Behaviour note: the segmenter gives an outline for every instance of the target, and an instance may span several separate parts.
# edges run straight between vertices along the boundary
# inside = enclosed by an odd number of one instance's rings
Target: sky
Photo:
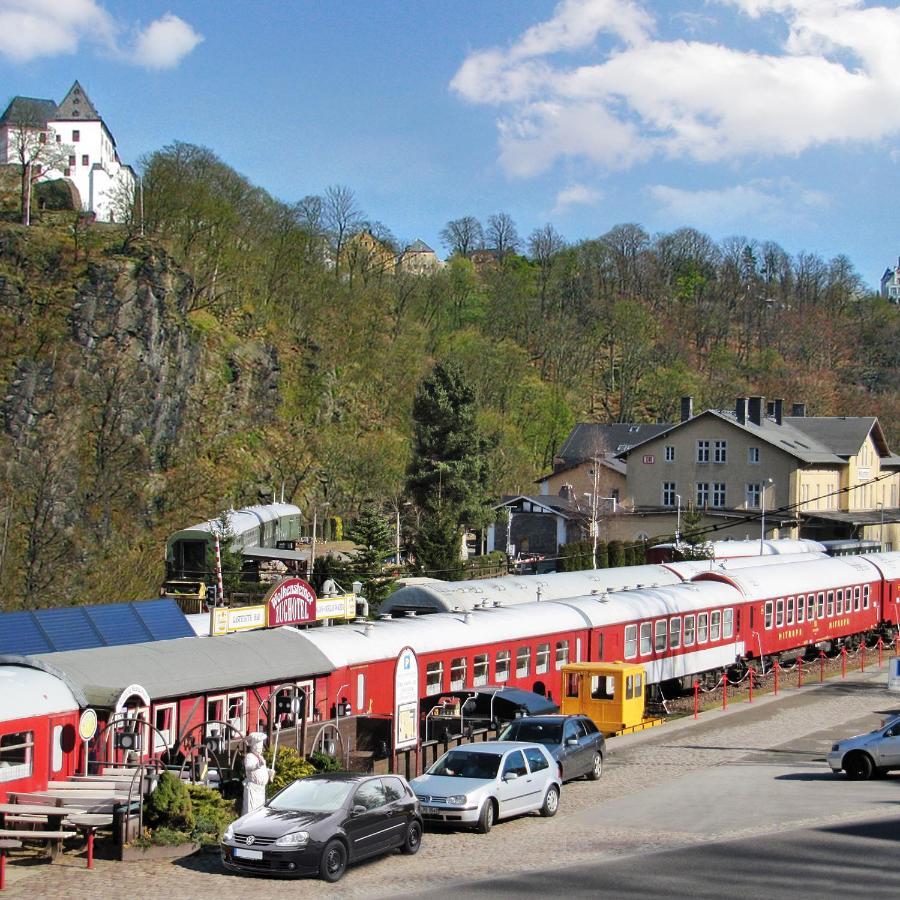
[[[876,288],[885,267],[898,265],[900,245],[896,198],[900,168],[900,8],[887,0],[424,0],[305,0],[168,0],[0,0],[0,104],[18,95],[61,100],[77,78],[113,133],[123,162],[132,163],[176,140],[206,146],[247,178],[287,203],[336,185],[348,185],[368,218],[386,225],[402,244],[420,238],[444,256],[439,232],[451,218],[509,213],[523,238],[549,222],[569,241],[598,237],[619,223],[637,223],[653,234],[691,226],[718,241],[735,236],[778,243],[790,254],[847,255],[868,287]]]

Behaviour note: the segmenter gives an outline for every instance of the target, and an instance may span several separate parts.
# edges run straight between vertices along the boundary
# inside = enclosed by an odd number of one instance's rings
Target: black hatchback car
[[[405,780],[397,775],[371,776],[347,773],[328,773],[296,780],[270,799],[265,806],[236,820],[225,832],[221,845],[222,861],[226,868],[239,872],[288,876],[314,874],[329,882],[339,881],[349,863],[399,848],[403,853],[414,854],[420,849],[423,827],[417,798]]]
[[[560,766],[560,778],[564,781],[583,776],[595,781],[601,777],[606,750],[605,738],[591,719],[584,715],[546,715],[520,718],[507,724],[497,737],[501,741],[521,741],[543,744]]]

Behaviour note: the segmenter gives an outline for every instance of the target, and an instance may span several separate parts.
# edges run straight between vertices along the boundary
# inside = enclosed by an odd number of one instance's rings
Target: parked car
[[[497,820],[535,811],[546,817],[555,815],[558,808],[561,785],[555,762],[543,745],[502,742],[484,742],[464,745],[448,751],[423,774],[410,782],[421,804],[422,817],[425,821],[474,826],[479,833],[488,833]]]
[[[221,844],[222,861],[226,868],[243,873],[289,875],[316,874],[325,881],[336,882],[342,877],[349,863],[399,848],[405,854],[417,853],[421,844],[423,825],[418,802],[409,784],[398,775],[374,776],[346,773],[327,773],[299,779],[276,794],[261,808],[238,819],[227,828]]]
[[[850,780],[866,780],[877,774],[900,768],[900,716],[889,720],[876,730],[840,741],[833,745],[827,757],[828,764],[837,775],[842,769]]]
[[[500,741],[528,741],[542,744],[550,753],[558,765],[561,780],[565,781],[584,776],[595,781],[601,777],[606,750],[604,737],[591,719],[584,715],[545,715],[518,719],[507,724],[497,737]]]

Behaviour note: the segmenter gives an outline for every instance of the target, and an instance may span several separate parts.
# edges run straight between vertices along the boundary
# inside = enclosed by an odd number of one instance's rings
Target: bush
[[[343,767],[340,762],[336,757],[317,751],[310,755],[309,759],[310,763],[314,766],[317,772],[326,772],[341,771]]]
[[[279,746],[275,768],[275,776],[269,783],[266,790],[267,798],[272,796],[280,790],[300,778],[308,777],[316,772],[315,767],[309,762],[294,748]],[[264,750],[264,755],[267,765],[271,766],[274,748],[269,747]]]
[[[157,831],[164,828],[185,832],[193,831],[195,821],[190,794],[186,784],[170,772],[163,772],[154,791],[150,794],[144,809],[144,820],[149,827]]]
[[[193,838],[204,845],[218,844],[227,826],[238,817],[239,813],[235,800],[226,799],[218,790],[201,785],[189,785],[188,789],[195,818]]]

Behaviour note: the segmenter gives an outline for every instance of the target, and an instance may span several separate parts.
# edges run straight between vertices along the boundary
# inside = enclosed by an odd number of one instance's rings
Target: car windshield
[[[333,812],[343,805],[349,794],[356,787],[356,782],[347,780],[300,779],[282,791],[267,804],[270,808],[278,810],[299,810],[313,812]]]
[[[477,753],[460,750],[452,750],[439,759],[425,774],[434,775],[488,780],[497,777],[502,755],[490,753]]]
[[[509,723],[499,736],[497,740],[530,742],[548,745],[560,744],[562,740],[562,723],[550,723],[530,722],[526,720]]]

